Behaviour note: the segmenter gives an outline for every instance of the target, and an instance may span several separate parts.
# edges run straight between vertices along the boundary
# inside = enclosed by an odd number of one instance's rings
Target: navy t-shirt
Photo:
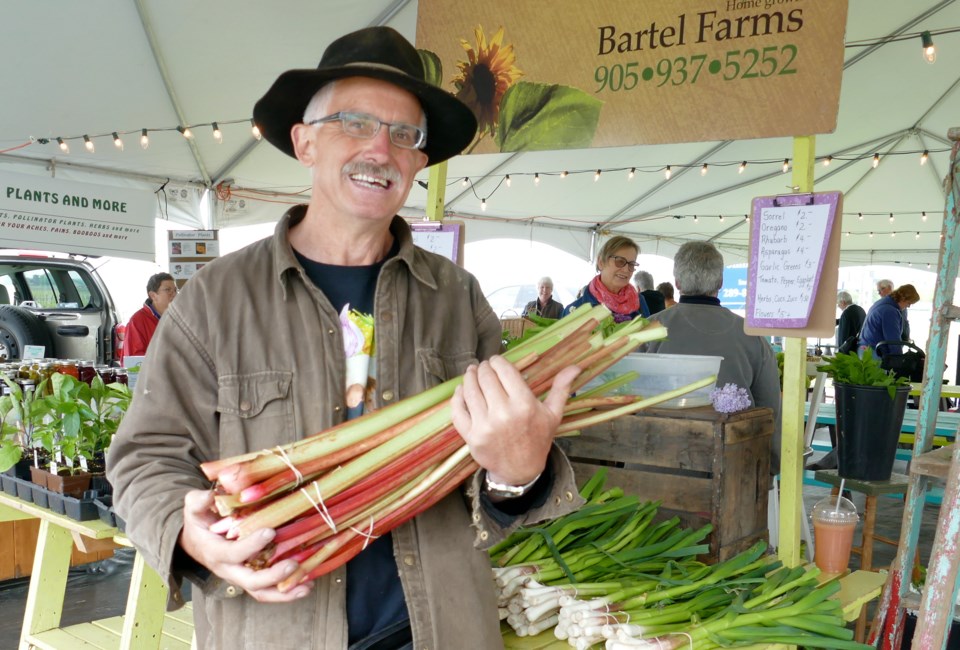
[[[353,644],[392,625],[409,618],[393,550],[391,533],[379,537],[347,564],[347,611],[349,644]],[[339,314],[348,303],[351,311],[373,316],[377,278],[385,260],[368,266],[342,266],[318,263],[297,253],[297,258],[311,280],[325,295]],[[395,255],[398,247],[396,241],[386,259]]]

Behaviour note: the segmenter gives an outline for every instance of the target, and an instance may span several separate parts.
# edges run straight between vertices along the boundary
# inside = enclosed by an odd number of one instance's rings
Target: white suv
[[[45,349],[44,356],[50,358],[95,360],[99,365],[111,365],[117,358],[119,316],[106,286],[91,264],[80,258],[68,255],[33,253],[4,254],[0,251],[0,360],[21,359],[26,345],[42,345]]]

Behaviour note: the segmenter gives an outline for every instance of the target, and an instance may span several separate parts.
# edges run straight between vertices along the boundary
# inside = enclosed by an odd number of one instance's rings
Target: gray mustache
[[[395,168],[387,166],[383,166],[367,162],[354,162],[346,164],[343,168],[344,174],[362,174],[382,178],[390,182],[397,183],[401,180],[400,174]]]

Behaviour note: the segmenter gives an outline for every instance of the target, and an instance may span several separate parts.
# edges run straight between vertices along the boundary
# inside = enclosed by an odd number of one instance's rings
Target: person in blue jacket
[[[579,297],[565,308],[563,313],[564,317],[577,307],[584,304],[596,305],[603,304],[610,309],[616,322],[630,320],[639,315],[649,318],[650,312],[646,302],[631,283],[631,279],[638,265],[636,261],[640,251],[639,247],[632,239],[622,236],[614,236],[605,243],[598,254],[596,265],[598,273],[589,284],[583,288]]]
[[[859,353],[861,357],[865,349],[869,347],[873,350],[874,356],[880,357],[887,353],[900,354],[902,350],[900,345],[885,345],[878,347],[879,343],[885,341],[900,341],[903,329],[903,312],[919,300],[918,292],[912,284],[904,284],[872,305],[867,315],[862,328],[859,343]]]

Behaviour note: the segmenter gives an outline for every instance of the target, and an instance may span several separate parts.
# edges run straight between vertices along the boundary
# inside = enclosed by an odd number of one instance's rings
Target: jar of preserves
[[[114,368],[107,366],[101,366],[96,368],[96,371],[99,375],[104,384],[108,384],[116,382],[116,373]]]
[[[95,366],[95,362],[86,360],[78,362],[78,371],[79,379],[88,385],[92,384],[93,379],[97,373]]]
[[[59,373],[69,375],[79,380],[79,370],[77,361],[73,360],[59,360],[55,365],[55,371]]]
[[[128,385],[128,373],[127,369],[123,368],[116,368],[115,371],[116,382],[120,384]]]

